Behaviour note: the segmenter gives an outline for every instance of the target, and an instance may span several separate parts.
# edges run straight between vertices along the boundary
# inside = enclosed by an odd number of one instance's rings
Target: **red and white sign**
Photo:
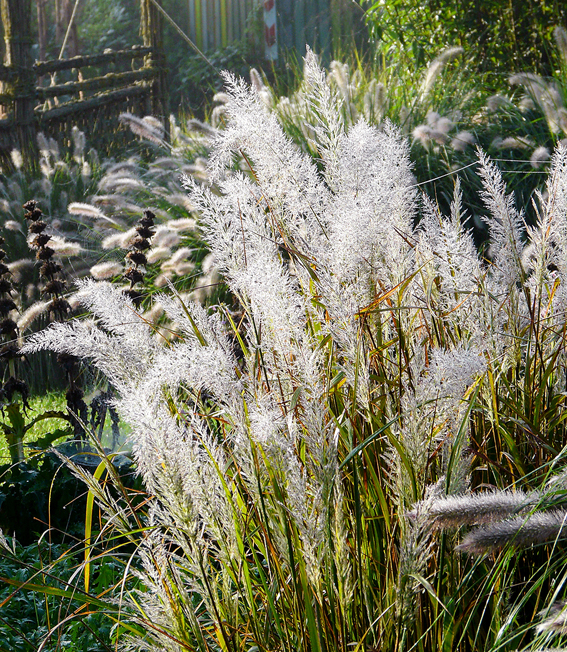
[[[264,6],[264,23],[265,53],[265,59],[274,61],[278,58],[276,19],[276,4],[275,0],[265,0],[263,4]]]

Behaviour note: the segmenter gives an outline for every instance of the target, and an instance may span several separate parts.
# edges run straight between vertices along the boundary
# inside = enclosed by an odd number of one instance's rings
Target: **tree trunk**
[[[163,41],[163,22],[161,13],[152,0],[141,0],[141,24],[140,28],[144,46],[152,47],[153,51],[146,59],[145,66],[158,68],[160,72],[158,79],[154,83],[151,90],[151,107],[152,115],[159,118],[163,118],[165,130],[167,134],[169,113],[167,83],[167,73]],[[156,1],[161,5],[161,0]]]
[[[38,47],[39,45],[38,59],[42,61],[46,60],[47,48],[47,21],[46,10],[47,0],[37,0],[37,10],[38,32]]]
[[[10,117],[14,123],[14,133],[26,167],[32,167],[37,164],[36,149],[36,131],[34,111],[36,78],[32,68],[32,56],[31,49],[33,41],[31,34],[31,0],[0,0],[0,11],[4,29],[5,49],[5,65],[14,68],[14,75],[13,80],[5,84],[5,91],[13,96],[13,111]]]

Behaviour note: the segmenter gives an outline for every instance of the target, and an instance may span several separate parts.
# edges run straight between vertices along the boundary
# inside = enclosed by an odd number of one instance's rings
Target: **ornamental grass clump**
[[[561,545],[560,504],[536,516],[547,497],[546,482],[553,476],[558,487],[566,426],[562,414],[566,373],[563,247],[567,230],[567,151],[560,147],[554,155],[546,194],[537,199],[539,223],[527,231],[497,168],[481,151],[478,162],[490,246],[482,258],[474,246],[457,183],[447,217],[431,200],[418,195],[409,159],[409,145],[392,123],[373,128],[363,118],[348,126],[341,117],[347,109],[310,52],[306,60],[306,99],[312,106],[318,163],[293,143],[257,91],[227,74],[226,128],[216,135],[208,167],[209,187],[187,177],[189,197],[214,260],[232,294],[234,305],[204,307],[181,298],[172,287],[157,298],[176,337],[155,338],[155,328],[124,292],[107,281],[81,280],[79,294],[90,319],[55,324],[27,339],[23,353],[49,349],[90,360],[116,389],[115,407],[130,427],[133,451],[148,497],[135,507],[110,471],[108,484],[74,466],[100,504],[103,514],[100,540],[135,544],[137,591],[117,591],[107,608],[117,623],[115,644],[122,650],[328,651],[365,650],[456,650],[523,649],[535,634],[524,614],[542,610],[559,560],[542,561],[531,548],[519,559],[502,547],[498,565],[452,553],[460,539],[442,527],[459,523],[459,512],[468,509],[468,523],[488,528],[531,518]],[[465,497],[488,485],[491,491],[466,503]],[[418,208],[425,218],[415,227]]]

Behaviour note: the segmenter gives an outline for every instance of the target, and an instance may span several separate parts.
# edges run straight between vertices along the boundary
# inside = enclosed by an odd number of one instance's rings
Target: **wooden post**
[[[13,69],[14,74],[13,79],[5,84],[5,92],[13,97],[13,112],[9,117],[14,125],[14,133],[26,167],[31,168],[37,166],[36,126],[34,112],[36,76],[32,68],[32,58],[31,49],[33,42],[31,34],[31,0],[0,0],[0,13],[4,29],[5,51],[4,63]]]
[[[157,80],[153,83],[151,91],[151,107],[152,115],[163,119],[167,134],[169,118],[169,107],[167,87],[167,72],[165,54],[163,44],[163,22],[162,15],[156,4],[161,6],[161,0],[141,0],[141,32],[144,46],[152,47],[152,53],[145,59],[145,67],[155,67],[160,71]]]

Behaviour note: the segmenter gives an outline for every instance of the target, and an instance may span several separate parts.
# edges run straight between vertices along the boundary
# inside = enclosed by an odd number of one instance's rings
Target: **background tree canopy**
[[[395,55],[403,51],[415,60],[416,68],[424,65],[442,49],[450,45],[459,45],[474,56],[479,72],[510,72],[516,70],[534,69],[550,75],[554,67],[552,54],[548,46],[554,26],[566,23],[567,5],[559,0],[526,0],[519,2],[508,0],[475,0],[463,3],[459,0],[380,0],[366,3],[367,19],[373,36],[387,46],[388,54]]]

